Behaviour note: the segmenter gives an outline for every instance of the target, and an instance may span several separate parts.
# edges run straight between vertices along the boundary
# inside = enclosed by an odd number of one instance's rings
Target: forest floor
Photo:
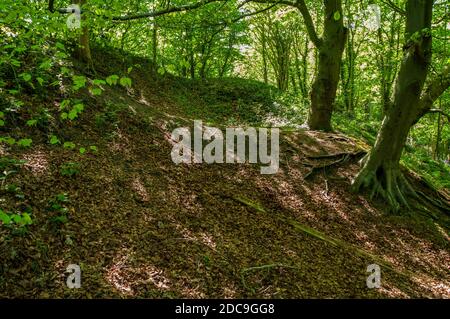
[[[18,173],[7,178],[7,183],[18,185],[24,196],[20,202],[11,194],[2,192],[2,206],[19,209],[25,206],[32,207],[33,224],[25,235],[15,235],[0,227],[0,297],[166,298],[323,298],[450,297],[450,244],[448,216],[437,211],[432,217],[419,211],[391,213],[381,201],[369,201],[367,196],[350,192],[350,182],[359,167],[357,162],[366,148],[364,143],[337,133],[321,133],[302,130],[282,130],[280,141],[280,171],[274,175],[261,175],[258,164],[173,164],[170,155],[172,144],[170,137],[173,128],[181,126],[193,127],[192,119],[202,119],[209,124],[221,124],[210,118],[192,118],[177,101],[165,93],[175,80],[154,82],[149,76],[134,70],[132,90],[107,88],[101,97],[86,96],[88,108],[77,124],[60,129],[59,135],[79,145],[97,145],[98,151],[81,155],[76,151],[50,145],[36,135],[31,149],[0,149],[1,156],[27,160]],[[67,289],[65,269],[70,264],[80,264],[82,273],[82,289]],[[367,268],[371,263],[381,266],[381,289],[370,289],[366,286]],[[67,221],[57,222],[59,212],[49,209],[57,194],[67,194],[60,204],[67,209]],[[61,176],[61,166],[69,162],[76,163],[78,172],[70,176]],[[100,112],[99,105],[122,105],[120,109]]]

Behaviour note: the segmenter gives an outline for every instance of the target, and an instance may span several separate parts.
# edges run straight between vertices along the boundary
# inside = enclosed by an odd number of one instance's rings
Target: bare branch
[[[310,40],[312,41],[317,48],[320,48],[322,44],[322,40],[318,37],[312,18],[304,0],[297,0],[296,2],[296,6],[299,10],[303,17]]]
[[[430,113],[439,113],[447,118],[447,119],[450,123],[450,114],[447,113],[440,109],[431,109],[427,112]]]
[[[303,17],[309,37],[316,47],[320,47],[322,45],[322,41],[317,34],[311,15],[308,9],[304,0],[295,0],[291,1],[287,0],[276,1],[272,0],[251,0],[251,2],[260,3],[275,3],[282,4],[294,7],[298,9]]]
[[[162,10],[156,11],[137,14],[131,15],[117,16],[110,18],[114,21],[126,21],[139,19],[144,18],[155,17],[171,13],[178,12],[193,10],[211,3],[225,1],[223,0],[204,0],[191,4],[167,8]]]
[[[423,94],[420,100],[420,107],[418,112],[417,121],[424,115],[429,112],[434,103],[450,86],[450,64],[447,64],[444,68],[442,72],[429,82],[429,83],[425,89]]]
[[[145,18],[155,17],[171,13],[178,12],[182,12],[191,10],[196,9],[211,3],[216,2],[225,2],[228,0],[203,0],[195,3],[185,5],[169,7],[168,8],[156,11],[128,15],[114,16],[112,17],[104,15],[99,15],[94,13],[90,11],[82,11],[82,13],[87,12],[103,17],[103,18],[115,21],[127,21],[140,19]],[[52,12],[56,11],[54,7],[54,0],[49,0],[48,6],[48,10]],[[56,10],[59,12],[62,13],[70,13],[64,8]]]
[[[397,5],[390,0],[381,0],[381,2],[385,4],[398,13],[403,16],[406,16],[406,11],[397,6]]]

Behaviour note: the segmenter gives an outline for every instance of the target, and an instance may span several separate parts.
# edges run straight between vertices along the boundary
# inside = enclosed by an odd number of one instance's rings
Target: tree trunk
[[[156,20],[157,19],[154,19],[154,23],[152,31],[152,72],[155,76],[156,75],[158,67],[157,66],[158,61],[157,60],[158,40],[158,26]]]
[[[78,58],[86,64],[88,68],[89,69],[94,70],[92,56],[91,54],[89,38],[89,30],[85,23],[86,18],[83,14],[82,16],[82,26],[81,33],[79,37],[79,39]],[[81,9],[86,2],[86,0],[75,0],[75,3],[79,5]]]
[[[404,57],[396,81],[393,102],[384,119],[376,141],[375,145],[364,160],[364,165],[353,182],[354,191],[367,187],[372,187],[371,197],[378,194],[388,201],[396,211],[401,205],[408,206],[404,192],[415,193],[400,171],[399,161],[409,132],[413,124],[418,120],[421,104],[420,98],[431,60],[431,35],[423,30],[431,27],[432,8],[433,0],[418,1],[414,0],[408,0],[406,7],[407,12]]]
[[[266,32],[264,27],[262,28],[261,39],[262,49],[263,69],[263,79],[265,84],[268,84],[268,73],[267,56],[267,47]]]
[[[311,130],[315,130],[332,131],[331,118],[334,106],[340,74],[341,61],[346,41],[347,34],[347,30],[343,25],[343,21],[342,4],[341,0],[325,0],[325,17],[323,38],[318,49],[319,58],[318,65],[318,71],[312,86],[311,94],[311,106],[308,121],[308,125]]]

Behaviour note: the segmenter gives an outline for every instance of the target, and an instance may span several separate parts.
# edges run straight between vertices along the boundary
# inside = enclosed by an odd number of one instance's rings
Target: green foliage
[[[119,77],[116,75],[110,75],[112,76],[108,76],[106,79],[107,84],[111,86],[116,85],[118,83]]]
[[[80,166],[78,163],[74,162],[67,162],[69,163],[64,163],[60,168],[60,174],[63,176],[67,176],[71,177],[80,173]]]
[[[125,87],[131,87],[132,83],[132,80],[130,78],[126,77],[122,77],[119,82],[120,84],[121,85]]]
[[[103,112],[99,112],[95,117],[95,123],[98,128],[105,129],[112,129],[116,127],[118,123],[119,119],[118,117],[118,113],[122,108],[122,106],[117,104],[110,103],[108,102],[105,107],[105,109]]]
[[[53,135],[50,138],[49,142],[51,145],[55,145],[60,143],[60,141],[57,136]]]
[[[15,228],[26,228],[26,226],[31,225],[33,222],[31,217],[29,213],[27,212],[20,213],[16,213],[6,212],[1,209],[0,210],[0,222],[1,222],[3,226]]]
[[[333,17],[335,21],[339,21],[341,17],[341,15],[339,11],[335,11],[333,15]]]
[[[56,213],[50,218],[50,222],[54,223],[55,224],[64,224],[68,222],[68,213],[69,211],[66,205],[70,202],[68,195],[65,193],[61,193],[59,194],[58,194],[53,198],[49,201],[48,210],[49,212]]]
[[[16,169],[21,167],[27,162],[24,160],[19,160],[12,158],[4,157],[0,157],[0,172],[9,171],[7,170]]]
[[[27,126],[34,127],[37,125],[38,121],[39,120],[33,119],[29,120],[26,122],[26,124]]]
[[[69,142],[64,142],[63,147],[69,149],[74,149],[76,146],[76,144],[72,142],[67,141]]]
[[[84,110],[84,106],[82,103],[78,103],[73,106],[73,107],[68,113],[66,112],[61,113],[61,118],[64,119],[74,120],[74,119],[78,118],[79,114]]]
[[[7,184],[4,186],[4,190],[8,193],[13,194],[16,199],[22,200],[26,197],[25,196],[21,190],[21,188],[15,184]]]
[[[32,143],[32,139],[20,139],[17,143],[17,145],[25,148],[30,147]]]
[[[75,91],[79,90],[80,89],[85,87],[86,86],[86,82],[87,80],[85,76],[81,76],[75,75],[72,78],[73,82],[73,86],[72,86]]]

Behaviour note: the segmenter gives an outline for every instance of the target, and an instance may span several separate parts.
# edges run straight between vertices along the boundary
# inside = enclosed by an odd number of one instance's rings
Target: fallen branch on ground
[[[296,230],[309,235],[315,238],[326,242],[336,247],[339,247],[348,250],[361,257],[368,258],[373,260],[380,265],[406,278],[410,278],[416,274],[407,270],[400,271],[395,269],[390,263],[379,257],[365,250],[336,238],[331,237],[323,233],[308,226],[302,224],[290,218],[275,213],[269,215],[275,217],[280,220],[291,225]],[[242,196],[225,196],[231,198],[238,202],[248,206],[259,212],[266,213],[270,213],[260,203],[256,203]]]

